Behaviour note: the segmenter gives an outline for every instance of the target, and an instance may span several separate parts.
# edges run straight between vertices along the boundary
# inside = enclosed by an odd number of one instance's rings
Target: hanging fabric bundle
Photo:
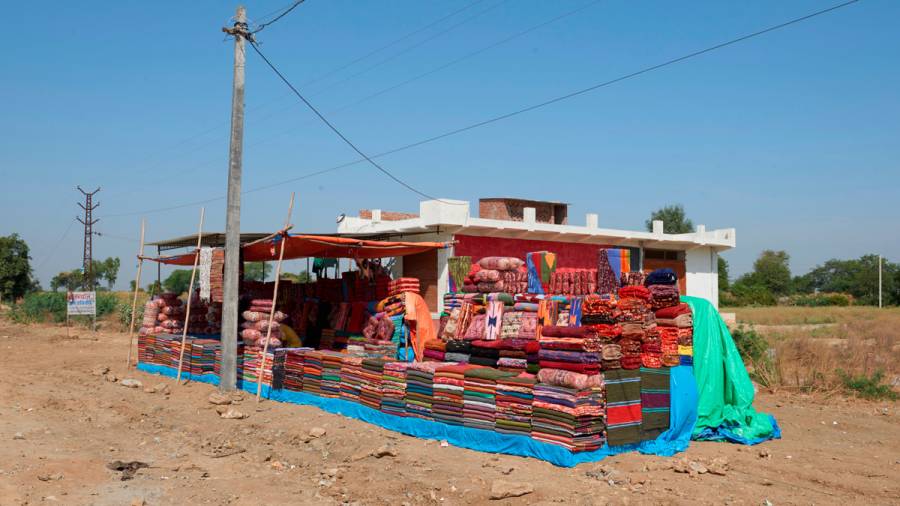
[[[557,254],[546,251],[533,252],[526,253],[526,260],[528,275],[528,293],[545,294],[550,293],[550,285],[553,275],[557,267]]]

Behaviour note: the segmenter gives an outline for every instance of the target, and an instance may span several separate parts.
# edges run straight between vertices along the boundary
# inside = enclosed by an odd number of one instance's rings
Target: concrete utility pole
[[[879,279],[878,294],[879,308],[883,308],[882,301],[882,257],[883,256],[879,255],[878,270],[878,281]]]
[[[244,98],[245,40],[250,36],[246,20],[246,9],[238,5],[234,27],[221,29],[235,38],[231,129],[227,191],[226,237],[223,289],[223,301],[222,318],[220,388],[224,390],[232,390],[236,388],[236,380],[238,317],[239,268],[240,258],[240,219]]]
[[[92,260],[92,226],[100,220],[92,220],[92,211],[98,207],[100,203],[92,204],[92,197],[101,190],[99,186],[95,191],[89,193],[84,191],[79,185],[77,188],[86,198],[85,204],[77,203],[85,212],[85,219],[77,218],[78,221],[84,225],[83,271],[83,289],[89,291],[94,291]]]

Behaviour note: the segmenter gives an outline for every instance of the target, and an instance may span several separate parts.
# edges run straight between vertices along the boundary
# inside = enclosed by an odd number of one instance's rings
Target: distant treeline
[[[753,270],[730,282],[727,261],[719,256],[720,306],[775,305],[819,306],[878,305],[878,255],[865,255],[858,259],[842,260],[832,259],[802,275],[793,276],[789,266],[790,256],[784,251],[764,250],[754,263]],[[885,260],[882,264],[882,296],[884,305],[900,305],[900,264],[892,263]]]

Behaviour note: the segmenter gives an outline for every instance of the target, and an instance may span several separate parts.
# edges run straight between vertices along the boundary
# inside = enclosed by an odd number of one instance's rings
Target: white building
[[[479,201],[478,217],[472,215],[469,202],[443,199],[420,202],[419,214],[390,212],[378,210],[362,210],[356,217],[346,216],[338,225],[338,234],[386,240],[455,242],[451,249],[398,258],[395,267],[397,274],[419,278],[423,296],[435,314],[443,310],[442,296],[449,288],[448,257],[459,255],[481,256],[504,255],[523,257],[525,252],[545,250],[557,253],[560,267],[597,268],[597,250],[603,247],[628,248],[631,252],[631,269],[651,270],[666,267],[671,268],[679,275],[682,294],[706,298],[718,308],[718,253],[735,247],[735,228],[706,230],[704,225],[698,225],[695,232],[682,234],[664,234],[662,221],[653,222],[653,232],[600,228],[598,214],[588,213],[582,226],[568,223],[568,205],[564,203],[505,198],[486,198]]]

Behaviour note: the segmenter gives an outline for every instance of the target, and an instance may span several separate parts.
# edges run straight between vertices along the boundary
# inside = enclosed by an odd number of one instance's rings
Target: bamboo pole
[[[282,237],[278,259],[276,267],[272,304],[269,317],[264,346],[257,374],[257,381],[256,400],[257,406],[260,400],[262,381],[266,358],[271,332],[277,300],[280,277],[285,247],[287,240],[287,232],[291,227],[290,223],[294,202],[295,195],[292,191],[288,212],[284,228],[284,237]]]
[[[126,369],[130,368],[132,356],[134,326],[136,317],[136,310],[137,298],[139,290],[142,271],[145,233],[145,220],[142,219],[141,223],[140,242],[138,257],[139,263],[135,281],[135,285],[131,310],[131,316],[129,330],[128,357],[126,367]],[[67,333],[68,331],[68,314],[67,316]]]
[[[176,383],[180,384],[180,380],[183,367],[183,357],[185,352],[186,342],[186,337],[190,321],[190,315],[192,296],[192,292],[200,255],[200,250],[202,242],[202,232],[204,220],[205,209],[201,207],[199,224],[197,238],[197,246],[195,252],[195,257],[192,269],[190,281],[188,289],[188,294],[180,350],[177,374],[176,379]]]

